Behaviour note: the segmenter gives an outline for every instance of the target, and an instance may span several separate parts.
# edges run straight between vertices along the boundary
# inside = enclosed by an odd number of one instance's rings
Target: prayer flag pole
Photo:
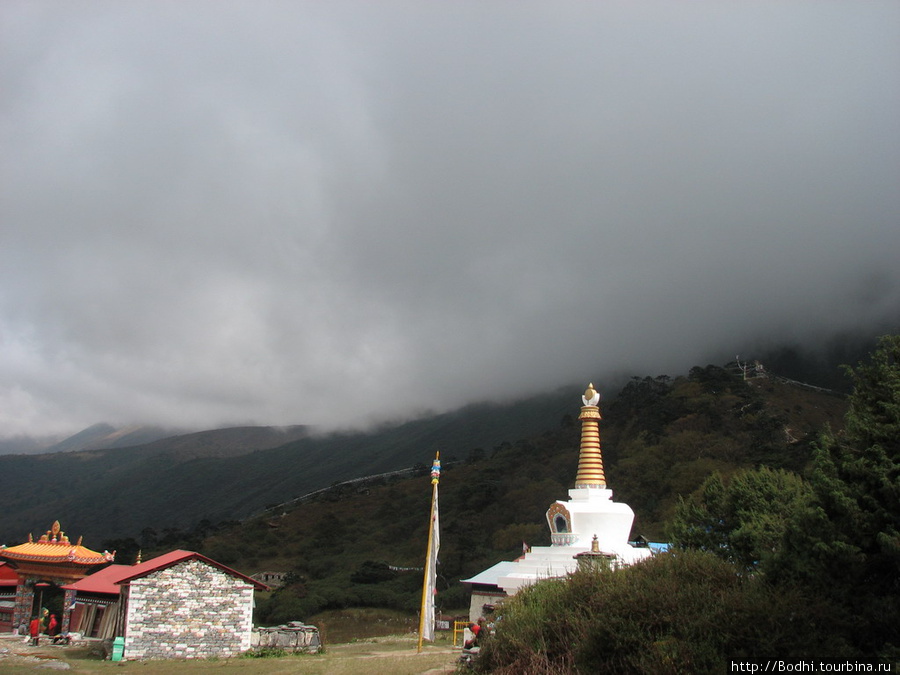
[[[417,653],[421,653],[423,640],[434,641],[436,578],[437,557],[440,544],[438,500],[438,487],[440,475],[440,453],[437,451],[431,471],[432,494],[431,512],[421,605]]]

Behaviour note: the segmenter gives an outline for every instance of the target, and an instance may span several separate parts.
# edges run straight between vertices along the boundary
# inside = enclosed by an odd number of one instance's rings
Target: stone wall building
[[[255,580],[265,584],[270,588],[275,589],[283,586],[287,577],[288,573],[286,572],[260,571],[249,576]]]
[[[132,572],[117,582],[121,587],[120,611],[122,616],[124,643],[123,659],[130,660],[180,658],[229,658],[251,649],[252,614],[255,590],[267,590],[266,585],[195,552],[178,550],[130,568]]]
[[[134,565],[114,565],[111,552],[98,553],[83,546],[80,538],[74,545],[56,522],[37,542],[30,534],[27,542],[17,546],[0,548],[0,627],[7,630],[27,625],[32,616],[38,616],[47,605],[62,617],[60,633],[72,632],[109,641],[124,636],[124,659],[138,659],[230,657],[251,649],[252,614],[255,590],[268,590],[268,586],[195,552],[177,550]]]

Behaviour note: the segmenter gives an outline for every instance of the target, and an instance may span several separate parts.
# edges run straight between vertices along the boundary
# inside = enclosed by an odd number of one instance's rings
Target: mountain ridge
[[[438,449],[446,460],[486,454],[505,444],[546,432],[578,414],[573,402],[584,388],[584,382],[504,403],[480,402],[456,410],[381,426],[373,430],[321,433],[309,427],[232,427],[161,438],[141,445],[28,455],[0,455],[0,489],[6,501],[0,515],[0,542],[18,541],[30,530],[45,528],[57,518],[65,522],[67,531],[84,533],[97,540],[131,536],[149,526],[164,529],[188,528],[198,522],[219,522],[245,518],[271,505],[282,504],[332,484],[429,463]],[[717,443],[703,408],[704,426],[688,417],[669,428],[668,419],[681,404],[670,395],[661,409],[653,387],[669,388],[675,381],[683,399],[710,385],[706,406],[727,417],[729,401],[742,401],[742,415],[759,416],[760,401],[747,408],[749,386],[741,383],[734,361],[724,370],[717,366],[695,367],[688,376],[620,379],[621,390],[603,414],[635,405],[625,417],[638,417],[648,426],[641,436],[629,436],[632,421],[604,428],[605,458],[635,480],[620,494],[640,505],[645,495],[628,492],[658,472],[658,463],[666,461],[667,445],[698,437],[707,445]],[[808,406],[797,421],[790,422],[792,403],[785,403],[782,415],[760,418],[754,449],[761,462],[782,462],[773,448],[777,438],[809,442],[817,425],[802,420],[812,414]],[[803,361],[803,351],[782,352],[778,372],[793,379],[792,365],[809,365],[806,371],[815,374],[822,361]],[[718,465],[708,449],[699,448],[697,460],[689,467],[687,484]],[[658,521],[672,502],[668,497],[641,507],[650,521]],[[94,436],[119,443],[133,432],[94,425]],[[716,384],[735,393],[717,402]],[[617,385],[609,380],[600,389],[608,393]],[[668,440],[658,436],[668,428]]]
[[[0,455],[19,454],[48,454],[97,449],[121,448],[141,445],[169,437],[191,433],[187,430],[153,425],[131,424],[126,426],[116,427],[107,423],[95,423],[73,434],[66,436],[51,436],[39,437],[22,435],[0,440]]]
[[[242,427],[176,436],[133,447],[83,450],[50,454],[0,456],[0,486],[7,503],[0,515],[0,541],[14,541],[28,531],[60,518],[70,532],[85,532],[98,539],[131,535],[149,525],[160,527],[185,527],[201,519],[216,521],[244,517],[272,503],[280,503],[334,482],[407,467],[430,460],[436,450],[464,456],[476,447],[493,445],[554,426],[569,408],[570,388],[508,404],[479,404],[369,432],[338,432],[314,436],[307,427]]]

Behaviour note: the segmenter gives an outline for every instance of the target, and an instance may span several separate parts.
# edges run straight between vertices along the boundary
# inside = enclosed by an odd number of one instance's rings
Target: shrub
[[[688,551],[662,555],[621,571],[579,572],[565,579],[540,582],[502,604],[495,634],[486,643],[475,667],[478,671],[504,674],[577,672],[668,673],[724,672],[732,658],[840,658],[848,653],[840,637],[821,627],[835,625],[837,613],[821,602],[803,596],[799,591],[771,588],[760,578],[741,575],[736,567],[706,552]]]

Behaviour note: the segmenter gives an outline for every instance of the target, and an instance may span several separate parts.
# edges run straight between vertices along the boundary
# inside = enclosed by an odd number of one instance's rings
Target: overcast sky
[[[97,421],[210,427],[238,423],[347,425],[494,398],[510,399],[570,382],[602,384],[612,373],[673,374],[763,341],[806,340],[900,316],[900,2],[290,2],[187,0],[50,2],[3,0],[0,10],[0,434],[73,432]]]

